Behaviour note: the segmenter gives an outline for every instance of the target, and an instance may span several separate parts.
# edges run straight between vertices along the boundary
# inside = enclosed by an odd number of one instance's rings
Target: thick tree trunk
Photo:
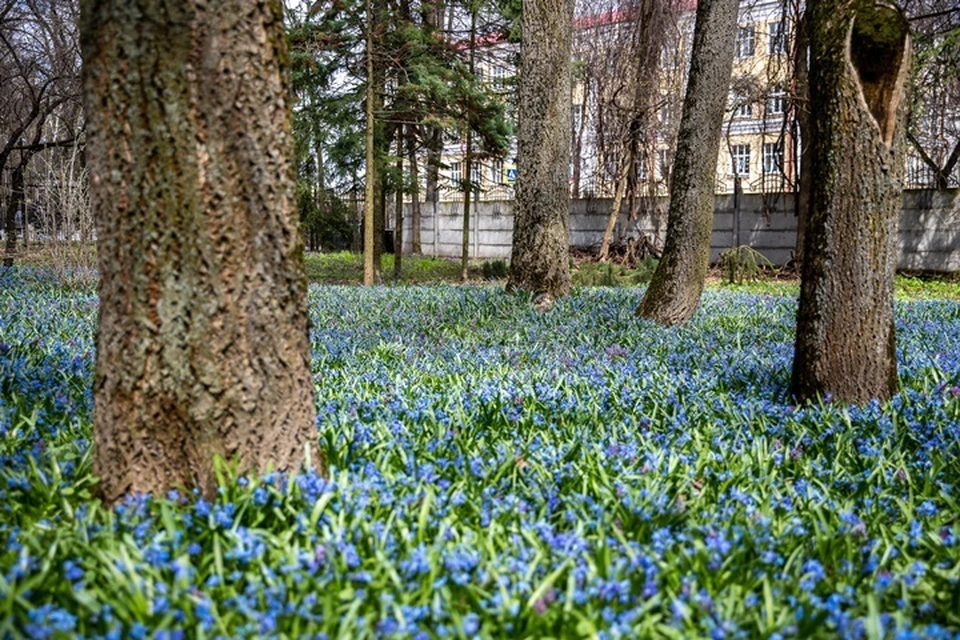
[[[214,457],[237,461],[240,471],[297,471],[308,451],[314,464],[319,464],[301,238],[296,226],[290,117],[281,71],[286,56],[280,4],[226,0],[202,5],[191,0],[82,0],[82,39],[91,193],[97,224],[100,294],[94,418],[94,467],[105,502],[113,503],[129,492],[163,494],[168,488],[198,486],[208,495],[215,493]]]
[[[805,245],[792,387],[799,401],[829,394],[843,401],[859,402],[892,396],[897,386],[893,308],[896,233],[901,201],[905,115],[908,107],[906,96],[910,62],[909,24],[897,9],[870,0],[816,0],[810,3],[812,166],[813,187]]]
[[[570,290],[568,217],[569,213],[569,195],[568,176],[571,145],[569,120],[569,108],[571,97],[570,64],[574,0],[531,0],[524,3],[518,98],[518,177],[512,249],[508,289],[523,289],[543,296],[548,301],[567,294]]]
[[[707,272],[713,219],[716,168],[722,133],[722,122],[730,85],[738,12],[738,0],[698,0],[692,58],[673,166],[666,239],[662,257],[637,311],[638,316],[666,325],[683,324],[692,317],[699,303]]]
[[[414,127],[410,127],[408,135],[408,160],[410,168],[411,192],[411,233],[412,255],[422,255],[421,236],[421,209],[419,197],[419,181],[418,160],[416,154],[416,138]]]

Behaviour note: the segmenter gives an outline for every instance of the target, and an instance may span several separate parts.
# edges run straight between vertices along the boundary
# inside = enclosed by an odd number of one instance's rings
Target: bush
[[[745,245],[724,250],[719,257],[719,265],[721,269],[723,281],[727,284],[740,284],[757,280],[763,273],[764,269],[774,269],[775,265],[763,255],[749,246]]]
[[[507,278],[509,274],[509,267],[506,261],[501,259],[498,259],[490,261],[486,261],[482,264],[481,269],[482,275],[485,280],[498,280]]]

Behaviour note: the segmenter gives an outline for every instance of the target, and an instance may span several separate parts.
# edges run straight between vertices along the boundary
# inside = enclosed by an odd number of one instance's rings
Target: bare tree
[[[31,160],[39,153],[76,144],[78,131],[67,131],[64,123],[76,122],[79,100],[79,51],[76,26],[77,10],[73,0],[5,0],[0,6],[0,84],[5,88],[0,97],[0,177],[9,169],[10,177],[3,181],[6,187],[3,226],[5,237],[4,265],[12,265],[17,249],[17,225],[18,217],[25,232],[28,227],[25,205],[25,182]],[[55,140],[50,137],[53,131],[66,137]]]

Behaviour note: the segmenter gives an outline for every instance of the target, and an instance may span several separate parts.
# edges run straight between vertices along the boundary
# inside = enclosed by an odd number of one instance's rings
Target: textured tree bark
[[[672,171],[666,238],[662,257],[637,311],[638,316],[666,325],[683,324],[692,317],[699,303],[709,262],[709,252],[713,218],[716,167],[722,133],[722,119],[728,96],[737,26],[738,0],[698,0],[691,64]]]
[[[897,223],[901,204],[905,118],[908,106],[906,97],[910,63],[909,25],[901,13],[891,6],[872,0],[814,0],[810,5],[812,168],[813,187],[805,242],[792,387],[798,401],[831,394],[839,400],[858,403],[891,396],[897,388],[893,307]]]
[[[320,471],[309,350],[303,244],[295,222],[290,116],[282,76],[286,55],[280,3],[237,0],[203,3],[193,0],[82,0],[81,26],[91,188],[98,230],[100,297],[94,419],[94,468],[104,500],[112,504],[128,493],[163,493],[167,488],[199,486],[208,496],[215,492],[214,456],[236,461],[241,471],[297,471],[308,452]]]
[[[523,289],[552,300],[570,291],[568,218],[569,214],[569,193],[568,178],[571,144],[569,109],[571,97],[570,64],[574,0],[531,0],[523,6],[520,81],[518,91],[518,175],[510,272],[507,290]]]

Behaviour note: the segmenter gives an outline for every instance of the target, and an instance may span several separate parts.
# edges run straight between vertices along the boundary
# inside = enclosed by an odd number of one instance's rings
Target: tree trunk
[[[585,74],[582,83],[582,88],[583,98],[580,107],[579,119],[578,126],[572,130],[573,141],[572,162],[573,160],[571,193],[573,198],[578,199],[581,197],[581,186],[583,157],[583,143],[584,135],[588,114],[587,110],[589,91],[589,74]]]
[[[717,160],[721,141],[723,116],[728,97],[737,27],[738,0],[698,0],[692,58],[673,166],[666,239],[662,257],[637,311],[638,316],[666,325],[683,324],[692,317],[699,303],[708,267],[713,218]]]
[[[303,246],[296,222],[290,115],[282,74],[286,51],[280,4],[226,0],[199,6],[190,0],[81,0],[81,23],[91,196],[96,213],[100,288],[99,327],[94,394],[94,468],[105,503],[114,503],[130,492],[162,495],[169,488],[199,486],[207,496],[215,495],[214,457],[236,461],[241,472],[298,471],[307,452],[319,467],[313,383],[311,374]]]
[[[29,160],[27,152],[23,151],[19,162],[15,167],[11,175],[10,198],[7,204],[7,209],[5,219],[5,227],[6,239],[2,265],[6,267],[11,267],[15,264],[17,249],[17,239],[16,216],[18,212],[22,212],[21,219],[25,235],[26,223],[26,214],[23,205],[25,198],[24,174]]]
[[[469,249],[470,241],[470,213],[471,201],[474,187],[472,179],[473,167],[473,132],[469,123],[466,128],[466,139],[463,188],[464,197],[460,278],[461,282],[466,282],[468,278]],[[476,28],[477,12],[475,8],[471,12],[469,43],[470,49],[468,69],[471,77],[475,75],[476,43]]]
[[[375,148],[375,121],[374,116],[375,102],[373,52],[373,33],[374,23],[371,0],[366,0],[366,66],[367,82],[365,94],[366,125],[365,134],[365,171],[363,231],[364,286],[373,286],[376,281],[374,240],[375,230],[375,175],[376,171]]]
[[[433,211],[436,212],[436,204],[439,198],[439,175],[443,145],[442,138],[442,132],[438,127],[434,127],[428,140],[427,145],[427,159],[425,193],[425,201],[434,204]]]
[[[906,96],[910,62],[909,24],[897,9],[868,0],[815,0],[810,3],[812,166],[813,186],[805,244],[792,387],[798,401],[832,393],[839,400],[859,403],[874,398],[889,398],[897,388],[893,307],[894,276],[897,248],[897,226],[901,203]]]
[[[396,169],[398,182],[395,197],[394,248],[394,279],[399,281],[402,270],[403,238],[403,197],[404,193],[403,184],[403,148],[404,138],[402,134],[403,126],[399,125],[397,131],[397,152]]]
[[[609,255],[609,249],[612,242],[616,224],[622,209],[622,204],[627,190],[628,176],[630,168],[633,162],[632,145],[624,145],[627,147],[622,155],[623,160],[618,168],[618,177],[611,209],[604,232],[598,256],[599,262],[607,262]]]
[[[468,128],[466,134],[466,147],[464,169],[465,173],[462,184],[462,190],[464,195],[463,212],[461,258],[461,269],[460,278],[461,282],[466,282],[468,274],[469,249],[470,239],[470,214],[471,202],[473,190],[471,177],[472,169],[472,131]]]
[[[386,217],[386,186],[384,178],[384,157],[378,146],[375,161],[376,169],[374,183],[374,232],[373,236],[374,248],[373,254],[374,258],[374,279],[376,284],[381,284],[383,280],[382,267],[382,258],[384,250],[384,236]]]
[[[411,193],[411,219],[412,233],[411,238],[413,255],[422,255],[421,236],[421,209],[419,197],[419,183],[418,160],[416,154],[416,135],[413,127],[410,127],[408,137],[408,160],[410,167]]]
[[[518,177],[511,260],[508,289],[523,289],[543,296],[547,301],[568,294],[571,286],[569,267],[569,192],[568,177],[571,143],[568,119],[571,96],[570,67],[574,0],[531,0],[524,3],[518,97]]]
[[[794,106],[799,137],[800,150],[799,157],[799,176],[797,182],[796,213],[797,217],[797,233],[794,256],[794,260],[798,271],[802,270],[804,241],[809,213],[813,174],[810,167],[811,132],[810,123],[809,100],[810,96],[808,58],[809,48],[808,25],[809,19],[806,10],[798,22],[796,43],[795,68],[796,84]]]

